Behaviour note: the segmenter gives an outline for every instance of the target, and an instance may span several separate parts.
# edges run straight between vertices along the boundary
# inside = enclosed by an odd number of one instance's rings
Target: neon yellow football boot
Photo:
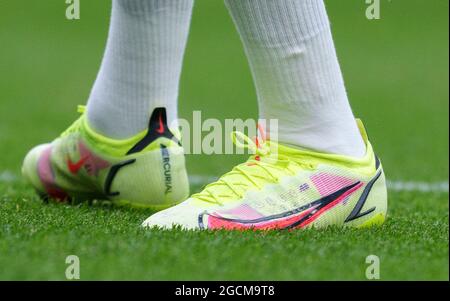
[[[144,221],[143,226],[169,229],[175,226],[187,229],[224,229],[233,230],[258,229],[262,230],[275,229],[297,229],[309,227],[325,227],[333,225],[355,227],[364,227],[382,224],[386,218],[387,206],[387,194],[384,173],[380,162],[374,153],[362,123],[357,120],[360,131],[366,145],[366,153],[363,159],[296,149],[271,142],[255,143],[243,134],[238,132],[233,132],[233,139],[236,144],[253,150],[255,154],[250,157],[248,161],[235,167],[229,172],[180,204],[152,215]]]
[[[48,144],[39,145],[31,150],[25,158],[22,168],[22,172],[27,181],[34,187],[41,196],[63,201],[71,199],[83,200],[102,199],[107,199],[119,204],[127,204],[139,207],[151,207],[155,209],[162,209],[178,203],[187,197],[189,193],[189,185],[185,165],[184,152],[179,142],[180,137],[176,137],[168,127],[165,108],[157,108],[153,111],[147,130],[129,139],[123,140],[115,140],[102,136],[89,127],[87,120],[84,114],[58,138]],[[84,113],[84,107],[79,106],[80,113]]]

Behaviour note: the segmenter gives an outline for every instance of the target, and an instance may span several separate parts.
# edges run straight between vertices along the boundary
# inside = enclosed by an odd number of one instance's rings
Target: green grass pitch
[[[365,19],[365,1],[327,1],[336,46],[355,114],[364,120],[373,144],[384,165],[387,178],[397,184],[389,192],[389,218],[383,227],[361,230],[337,229],[267,232],[222,232],[144,231],[138,226],[152,211],[118,208],[103,204],[73,206],[41,203],[20,177],[20,165],[25,154],[33,145],[53,139],[76,118],[76,105],[85,103],[99,66],[107,33],[110,1],[81,1],[81,20],[75,21],[65,20],[65,1],[48,0],[44,1],[3,1],[0,5],[0,243],[0,280],[15,279],[65,279],[65,257],[74,254],[80,257],[81,279],[192,280],[365,280],[366,256],[373,254],[380,258],[380,275],[382,280],[449,280],[448,172],[448,63],[448,0],[381,0],[381,19],[370,21]],[[202,110],[203,118],[256,118],[256,98],[245,56],[237,34],[221,0],[197,0],[181,83],[180,116],[189,120],[193,110]],[[243,155],[219,156],[191,155],[187,157],[189,174],[206,176],[219,176],[244,159]],[[198,191],[203,183],[193,183],[192,192]]]

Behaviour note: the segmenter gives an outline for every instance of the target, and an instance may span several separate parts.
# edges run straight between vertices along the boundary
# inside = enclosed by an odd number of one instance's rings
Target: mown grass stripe
[[[386,182],[389,190],[398,191],[407,191],[430,192],[449,192],[449,182],[448,180],[432,182],[420,181],[391,180]],[[214,176],[194,174],[189,176],[190,184],[197,186],[201,186],[214,181],[218,179]],[[12,183],[20,181],[20,177],[13,172],[8,170],[0,171],[0,183]]]

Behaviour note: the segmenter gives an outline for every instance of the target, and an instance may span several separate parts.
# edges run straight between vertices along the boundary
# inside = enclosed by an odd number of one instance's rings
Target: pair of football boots
[[[143,226],[169,229],[175,227],[186,229],[262,229],[293,229],[309,227],[325,227],[331,225],[361,227],[382,224],[386,216],[387,206],[386,182],[381,163],[374,153],[362,123],[357,121],[363,139],[366,145],[365,157],[357,158],[316,152],[289,147],[269,140],[262,139],[254,141],[239,132],[234,132],[233,137],[236,144],[250,149],[253,153],[246,162],[238,165],[214,182],[205,186],[202,191],[189,197],[189,183],[185,165],[184,152],[178,130],[168,128],[165,108],[157,108],[153,111],[146,131],[126,140],[115,140],[102,136],[89,126],[83,107],[79,107],[82,116],[76,121],[59,137],[52,142],[35,147],[26,156],[22,169],[23,174],[42,197],[61,201],[106,199],[118,204],[126,204],[137,207],[150,207],[158,212],[144,221]]]

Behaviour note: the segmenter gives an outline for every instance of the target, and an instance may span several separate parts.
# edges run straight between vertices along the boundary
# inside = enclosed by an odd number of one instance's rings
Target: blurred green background
[[[362,0],[329,1],[327,5],[335,41],[347,88],[355,114],[364,120],[376,150],[383,160],[388,178],[395,180],[441,181],[448,179],[448,5],[448,0],[381,0],[381,19],[368,21],[365,16],[366,3]],[[26,1],[0,0],[0,154],[0,170],[10,170],[18,174],[21,161],[27,150],[35,144],[51,140],[63,130],[77,117],[76,104],[85,104],[101,61],[107,34],[110,9],[110,0],[81,1],[81,20],[68,21],[65,17],[66,4],[64,0]],[[180,117],[191,119],[192,110],[201,110],[204,118],[255,118],[257,109],[255,92],[246,59],[237,34],[222,0],[196,0],[192,24],[181,82]],[[220,175],[243,158],[239,156],[213,156],[215,160],[197,155],[192,155],[187,158],[189,171],[197,174]]]

